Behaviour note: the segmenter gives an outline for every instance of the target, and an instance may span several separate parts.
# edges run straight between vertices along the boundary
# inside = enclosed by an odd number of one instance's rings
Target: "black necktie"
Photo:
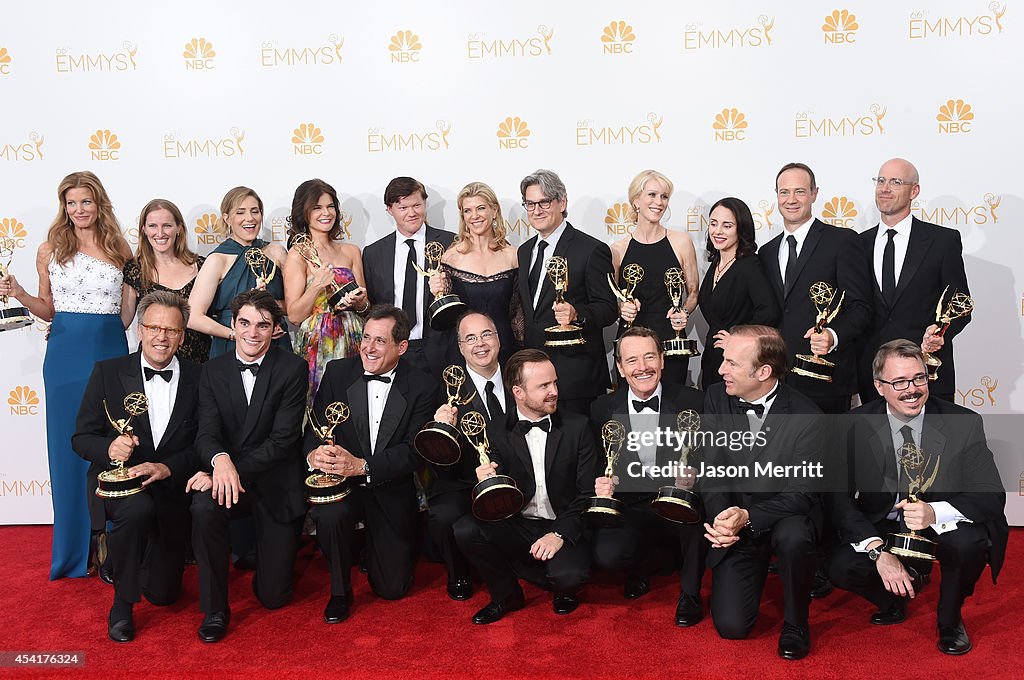
[[[785,272],[784,285],[784,294],[788,295],[795,281],[796,268],[798,256],[797,255],[797,242],[795,236],[789,235],[787,239],[789,250]]]
[[[257,376],[260,366],[258,363],[247,363],[240,361],[236,360],[236,364],[240,372],[249,371],[251,372],[253,376]]]
[[[493,380],[488,380],[486,384],[485,391],[486,404],[490,417],[490,421],[495,421],[505,414],[495,394],[495,386]]]
[[[639,415],[646,407],[657,413],[659,410],[659,396],[654,396],[645,401],[635,400],[632,401],[635,410]]]
[[[167,382],[169,383],[172,379],[173,373],[171,369],[159,370],[155,370],[148,367],[143,367],[146,382],[150,380],[155,376],[159,376]]]
[[[897,459],[898,470],[897,493],[899,498],[906,497],[909,491],[910,479],[902,462]],[[909,425],[905,425],[899,429],[905,445],[915,445],[912,429]],[[900,455],[897,450],[897,457]]]
[[[364,381],[368,383],[371,381],[379,381],[385,383],[390,383],[392,378],[385,376],[372,374],[368,374],[364,373],[362,377]]]
[[[544,251],[548,245],[547,241],[538,237],[537,255],[534,263],[530,271],[528,281],[531,300],[535,299],[539,283],[544,257]]]
[[[535,427],[545,432],[550,432],[550,421],[547,417],[543,419],[535,422],[524,420],[519,420],[514,430],[519,434],[526,435],[531,429]]]
[[[415,240],[409,237],[405,242],[409,249],[405,271],[405,278],[403,292],[403,303],[402,307],[408,318],[411,327],[416,325],[418,316],[416,303],[417,279],[418,275],[414,267],[416,261]]]
[[[884,300],[890,305],[895,292],[896,285],[895,272],[895,253],[894,238],[897,233],[895,229],[888,229],[886,233],[889,238],[884,248],[882,263],[882,292]]]

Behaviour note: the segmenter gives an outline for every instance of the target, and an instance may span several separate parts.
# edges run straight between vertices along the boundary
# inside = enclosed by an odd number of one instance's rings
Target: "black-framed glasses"
[[[156,325],[141,324],[141,327],[147,331],[150,335],[158,335],[161,331],[167,334],[168,337],[173,339],[178,337],[183,333],[183,329],[179,328],[173,328]]]
[[[538,207],[542,210],[548,210],[551,206],[554,199],[543,199],[539,201],[523,201],[522,205],[528,213],[533,211]]]
[[[927,373],[921,373],[910,379],[900,379],[893,381],[889,381],[879,378],[875,379],[879,382],[890,385],[895,391],[902,391],[907,390],[911,383],[916,386],[920,387],[926,385],[929,381]]]
[[[899,178],[873,177],[872,182],[879,187],[883,187],[887,184],[891,185],[894,188],[899,188],[906,185],[913,185],[913,182]]]
[[[489,342],[495,338],[496,334],[494,331],[486,330],[479,334],[470,334],[460,339],[459,342],[463,344],[473,345],[480,341]]]

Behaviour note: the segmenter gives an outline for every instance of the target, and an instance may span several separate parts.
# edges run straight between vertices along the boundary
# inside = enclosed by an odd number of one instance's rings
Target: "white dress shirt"
[[[662,386],[660,382],[649,399],[657,397],[659,401],[659,411],[655,412],[646,407],[642,413],[636,411],[633,401],[647,401],[638,397],[629,387],[627,398],[627,404],[630,423],[630,429],[632,433],[655,432],[659,425],[660,415],[660,408],[662,400]],[[657,465],[657,450],[655,446],[646,446],[640,445],[637,454],[643,466],[650,466]]]
[[[405,242],[410,238],[415,241],[414,248],[416,252],[415,258],[420,267],[426,269],[425,262],[426,224],[424,223],[414,235],[407,237],[396,229],[394,277],[395,287],[394,305],[399,308],[403,308],[405,283],[409,248]],[[416,279],[417,315],[416,324],[410,329],[410,340],[422,339],[424,330],[423,307],[422,303],[427,285],[426,279],[414,270]]]
[[[778,254],[779,260],[780,272],[782,276],[784,286],[786,285],[785,276],[789,258],[789,247],[788,236],[793,235],[796,241],[796,249],[797,257],[799,257],[810,228],[814,221],[813,216],[810,219],[801,225],[794,231],[790,232],[786,230],[783,235]],[[830,353],[836,350],[839,344],[839,339],[837,333],[830,327],[825,328],[833,338],[833,344],[829,351]]]
[[[775,385],[762,397],[752,402],[747,402],[753,404],[763,404],[765,408],[760,418],[753,409],[747,409],[746,414],[751,432],[755,433],[759,432],[773,404],[777,397],[779,389],[779,383],[776,379]]]
[[[548,244],[544,251],[540,275],[537,288],[533,298],[533,307],[536,308],[543,286],[547,268],[548,260],[553,256],[559,240],[565,229],[567,223],[564,219],[561,223],[546,239],[542,239],[539,235],[532,251],[530,261],[530,266],[526,272],[532,271],[537,255],[541,241],[544,240]]]
[[[380,425],[391,388],[394,383],[397,366],[388,372],[379,375],[390,379],[387,383],[377,380],[366,380],[370,440],[368,449],[372,455],[375,451]]]
[[[503,384],[500,366],[497,367],[493,376],[489,377],[485,377],[478,373],[471,367],[467,365],[467,373],[472,382],[477,394],[480,398],[486,408],[487,406],[486,385],[488,381],[494,382],[494,394],[502,408],[503,413],[507,413],[507,409],[505,401],[505,392]],[[488,421],[493,420],[493,414],[489,414]]]
[[[144,355],[140,351],[141,363],[143,370],[143,383],[145,394],[148,400],[148,408],[147,413],[152,433],[154,450],[158,447],[165,433],[170,416],[173,410],[181,371],[178,359],[175,355],[164,369],[157,369],[148,363]],[[161,376],[153,376],[150,380],[145,379],[145,367],[154,370],[170,370],[172,374],[171,381],[165,381]]]
[[[556,517],[549,498],[546,485],[545,460],[545,452],[548,432],[533,426],[525,436],[533,467],[536,489],[534,495],[526,504],[521,512],[522,516],[527,518],[555,520]],[[532,420],[525,416],[517,410],[519,420]],[[550,427],[550,416],[545,416],[542,420],[547,419]]]
[[[251,398],[257,377],[247,370],[243,371],[239,370],[247,404],[251,403]],[[254,361],[249,361],[240,357],[236,349],[235,356],[237,361],[243,363],[254,363],[261,366],[266,354],[262,356]],[[215,466],[217,458],[223,455],[228,455],[227,452],[220,452],[211,457],[211,467]]]
[[[883,257],[885,247],[888,241],[887,231],[891,228],[897,232],[893,239],[894,249],[894,281],[898,284],[908,248],[910,234],[912,226],[912,214],[908,216],[892,227],[888,227],[883,221],[879,223],[873,246],[873,255],[872,259],[875,277],[880,289],[883,287],[882,278]]]

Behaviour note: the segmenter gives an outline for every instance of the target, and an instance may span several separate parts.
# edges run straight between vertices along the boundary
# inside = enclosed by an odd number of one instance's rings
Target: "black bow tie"
[[[536,422],[525,420],[519,420],[514,429],[519,434],[526,435],[531,429],[535,427],[545,432],[549,432],[551,427],[549,418],[545,418]]]
[[[168,383],[172,380],[173,372],[171,369],[159,370],[155,370],[148,367],[143,367],[145,379],[147,381],[151,380],[155,376],[159,376]]]
[[[364,373],[362,377],[364,381],[368,383],[375,380],[385,383],[390,383],[392,378],[385,376],[372,374],[368,374]]]
[[[645,409],[648,408],[657,413],[659,410],[659,396],[654,396],[645,401],[637,400],[632,400],[635,411],[639,414]]]
[[[237,367],[240,372],[249,371],[251,372],[253,376],[257,375],[261,364],[255,363],[247,363],[240,361],[236,360]]]
[[[755,404],[747,402],[741,399],[737,399],[737,406],[741,414],[745,414],[752,409],[758,418],[763,417],[765,406],[764,404]]]

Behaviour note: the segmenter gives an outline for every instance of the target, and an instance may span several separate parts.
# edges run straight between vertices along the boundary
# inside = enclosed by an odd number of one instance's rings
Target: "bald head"
[[[917,197],[920,191],[919,182],[919,173],[913,164],[903,158],[894,158],[884,162],[879,170],[878,177],[885,180],[882,184],[876,184],[875,196],[876,200],[876,205],[881,215],[882,223],[888,226],[894,226],[910,214],[912,201]],[[898,180],[902,183],[898,186],[892,180]]]

